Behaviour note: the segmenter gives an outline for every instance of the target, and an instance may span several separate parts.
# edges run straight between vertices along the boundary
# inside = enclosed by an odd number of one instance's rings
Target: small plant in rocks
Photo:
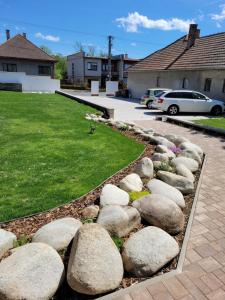
[[[86,217],[88,218],[83,218],[82,221],[83,224],[94,223],[96,219],[97,218]]]
[[[129,128],[129,126],[127,125],[122,125],[122,126],[118,128],[122,131],[127,131]]]
[[[121,250],[122,246],[123,246],[124,242],[123,238],[117,237],[118,236],[113,236],[112,239],[119,250]]]
[[[182,151],[180,147],[175,147],[177,146],[173,147],[168,148],[176,155],[180,154]]]
[[[161,162],[161,164],[157,166],[155,166],[155,170],[156,172],[161,171],[165,171],[173,173],[175,173],[175,169],[171,166],[170,167],[169,163],[165,162]]]
[[[130,199],[130,203],[131,203],[141,198],[150,194],[150,192],[148,191],[144,191],[138,192],[132,191],[134,192],[129,192]]]
[[[17,240],[13,242],[13,248],[16,248],[24,245],[30,242],[30,238],[26,235],[21,235]]]

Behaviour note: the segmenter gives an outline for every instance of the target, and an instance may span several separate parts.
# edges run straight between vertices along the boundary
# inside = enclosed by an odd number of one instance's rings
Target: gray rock
[[[202,149],[197,145],[189,142],[185,142],[181,144],[180,147],[183,150],[189,150],[196,151],[202,159],[204,153]]]
[[[150,158],[146,157],[143,157],[139,162],[136,167],[135,172],[136,173],[141,177],[144,177],[153,178],[153,173],[154,169],[152,160]]]
[[[172,158],[171,165],[175,167],[179,164],[182,164],[186,166],[191,172],[195,172],[199,169],[199,165],[196,160],[195,160],[191,158],[181,156],[177,157],[173,159]]]
[[[177,243],[174,238],[160,228],[149,226],[133,234],[125,243],[123,249],[122,256],[125,270],[133,274],[138,277],[146,277],[150,276],[154,274],[171,260],[178,255],[179,251],[179,247]]]
[[[75,237],[73,243],[69,260],[67,276],[67,280],[71,288],[77,292],[89,295],[95,295],[111,291],[119,287],[123,277],[123,266],[120,254],[115,244],[106,230],[101,225],[91,223],[93,224],[86,224],[80,228]]]
[[[134,208],[130,206],[124,206],[124,207],[116,205],[111,205],[113,206],[106,206],[102,209],[101,210],[97,220],[97,223],[103,226],[110,234],[112,236],[124,237],[125,236],[131,231],[135,228],[139,226],[141,222],[141,218],[139,213],[136,208]]]
[[[108,205],[128,205],[129,201],[129,194],[125,191],[122,189],[121,189],[114,185],[110,184],[106,184],[103,188],[100,197],[100,206],[102,207]]]
[[[195,178],[191,171],[184,165],[182,164],[177,164],[176,167],[176,172],[177,174],[185,177],[191,181],[194,182],[195,180]]]
[[[134,173],[131,173],[122,179],[119,184],[119,187],[125,191],[130,192],[134,191],[138,192],[142,191],[143,185],[142,181],[141,180],[140,176]]]
[[[152,135],[150,134],[149,134],[144,133],[140,134],[141,138],[142,136],[145,141],[149,141]]]
[[[32,243],[20,247],[11,255],[5,259],[0,264],[0,299],[13,299],[17,300],[21,299],[28,300],[34,300],[41,299],[46,300],[51,298],[57,290],[62,280],[64,272],[64,265],[58,253],[53,248],[46,244],[38,243]]]
[[[159,227],[164,230],[171,234],[177,234],[183,230],[184,226],[184,216],[179,206],[175,202],[164,196],[157,194],[150,194],[152,195],[145,196],[138,200],[133,202],[132,206],[138,209],[141,215],[141,217],[154,226]]]
[[[152,179],[147,183],[147,187],[151,192],[153,194],[159,194],[164,196],[170,199],[176,203],[179,207],[184,208],[185,206],[185,201],[183,196],[181,192],[177,189],[160,180],[156,179]]]
[[[99,210],[99,206],[97,205],[90,205],[83,209],[81,213],[83,218],[96,218],[98,216]]]
[[[71,217],[65,217],[67,218],[63,218],[55,220],[43,226],[33,235],[32,242],[36,242],[45,243],[51,246],[56,250],[58,251],[67,248],[69,244],[74,237],[77,231],[82,224],[80,221],[75,219]]]
[[[168,163],[169,161],[169,156],[165,153],[159,153],[155,152],[152,156],[153,157],[151,157],[153,161],[159,161]]]
[[[154,132],[155,131],[151,128],[147,128],[149,129],[143,129],[143,132],[147,134],[153,134]]]
[[[154,136],[150,137],[150,142],[154,143],[152,144],[163,145],[167,147],[170,148],[176,147],[174,143],[171,142],[165,138],[160,136]]]
[[[172,173],[164,171],[158,171],[157,176],[159,178],[168,184],[174,187],[180,191],[184,194],[188,194],[193,192],[194,190],[194,186],[193,181],[192,181],[185,177]]]
[[[167,134],[163,136],[166,138],[177,146],[178,146],[183,143],[185,142],[189,142],[190,141],[186,138],[182,136],[173,134]]]
[[[195,160],[200,164],[201,164],[202,160],[198,153],[194,150],[187,149],[189,150],[182,150],[181,153],[178,154],[178,157],[182,156],[185,157],[191,158]]]
[[[0,229],[0,258],[9,250],[12,248],[13,248],[13,244],[17,239],[16,235],[11,232],[7,231],[3,229]]]
[[[171,159],[176,157],[177,156],[173,153],[175,152],[173,152],[165,146],[163,145],[157,145],[155,151],[159,153],[160,153],[164,154],[163,153],[167,154],[168,158]]]

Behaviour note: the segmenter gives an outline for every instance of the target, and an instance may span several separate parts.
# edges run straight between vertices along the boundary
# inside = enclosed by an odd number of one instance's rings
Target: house
[[[104,87],[106,81],[108,77],[108,57],[93,56],[89,56],[85,54],[86,53],[82,51],[71,55],[67,56],[67,68],[68,80],[72,83],[78,85],[86,85],[90,86],[92,80],[100,81],[102,87]],[[127,69],[137,63],[140,59],[135,59],[129,58],[127,54],[120,54],[122,55],[112,56],[112,80],[119,81],[123,81],[126,85],[127,81],[128,73]]]
[[[56,61],[53,57],[49,55],[29,41],[26,37],[26,34],[21,35],[19,34],[11,38],[10,37],[10,31],[6,30],[7,41],[0,45],[0,90],[9,90],[29,92],[54,92],[60,88],[60,81],[55,79],[54,78],[54,68]]]
[[[159,87],[177,89],[190,89],[199,91],[210,97],[225,100],[225,32],[200,37],[200,31],[197,24],[191,24],[188,35],[182,37],[166,47],[155,52],[142,60],[128,70],[128,87],[131,91],[132,95],[137,98],[141,96],[147,88]]]

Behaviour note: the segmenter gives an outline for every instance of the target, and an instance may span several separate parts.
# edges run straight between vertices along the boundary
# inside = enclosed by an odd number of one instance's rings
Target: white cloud
[[[57,36],[49,35],[43,35],[43,34],[39,32],[35,34],[35,37],[38,38],[45,40],[51,41],[54,42],[59,42],[60,40],[61,39]]]
[[[167,30],[165,31],[172,30],[179,30],[183,32],[187,32],[191,23],[195,23],[194,20],[189,20],[191,19],[184,20],[176,18],[167,19],[161,19],[155,20],[151,19],[146,16],[142,15],[137,12],[132,12],[134,13],[129,13],[127,17],[123,17],[115,19],[119,23],[119,27],[123,27],[127,32],[138,32],[138,28],[141,27],[149,29],[154,29]]]
[[[220,4],[221,12],[218,14],[211,14],[211,19],[217,22],[217,28],[219,24],[220,27],[220,22],[224,21],[225,19],[225,4],[221,5]]]
[[[134,47],[138,45],[134,42],[133,41],[130,45]]]

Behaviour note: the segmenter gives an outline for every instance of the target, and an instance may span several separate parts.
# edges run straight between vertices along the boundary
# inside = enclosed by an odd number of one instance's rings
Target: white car
[[[181,112],[207,113],[211,113],[214,115],[219,115],[225,112],[225,102],[208,98],[208,97],[200,93],[195,91],[183,90],[175,90],[159,94],[152,104],[152,107],[159,109],[166,112],[171,115],[175,115]]]

